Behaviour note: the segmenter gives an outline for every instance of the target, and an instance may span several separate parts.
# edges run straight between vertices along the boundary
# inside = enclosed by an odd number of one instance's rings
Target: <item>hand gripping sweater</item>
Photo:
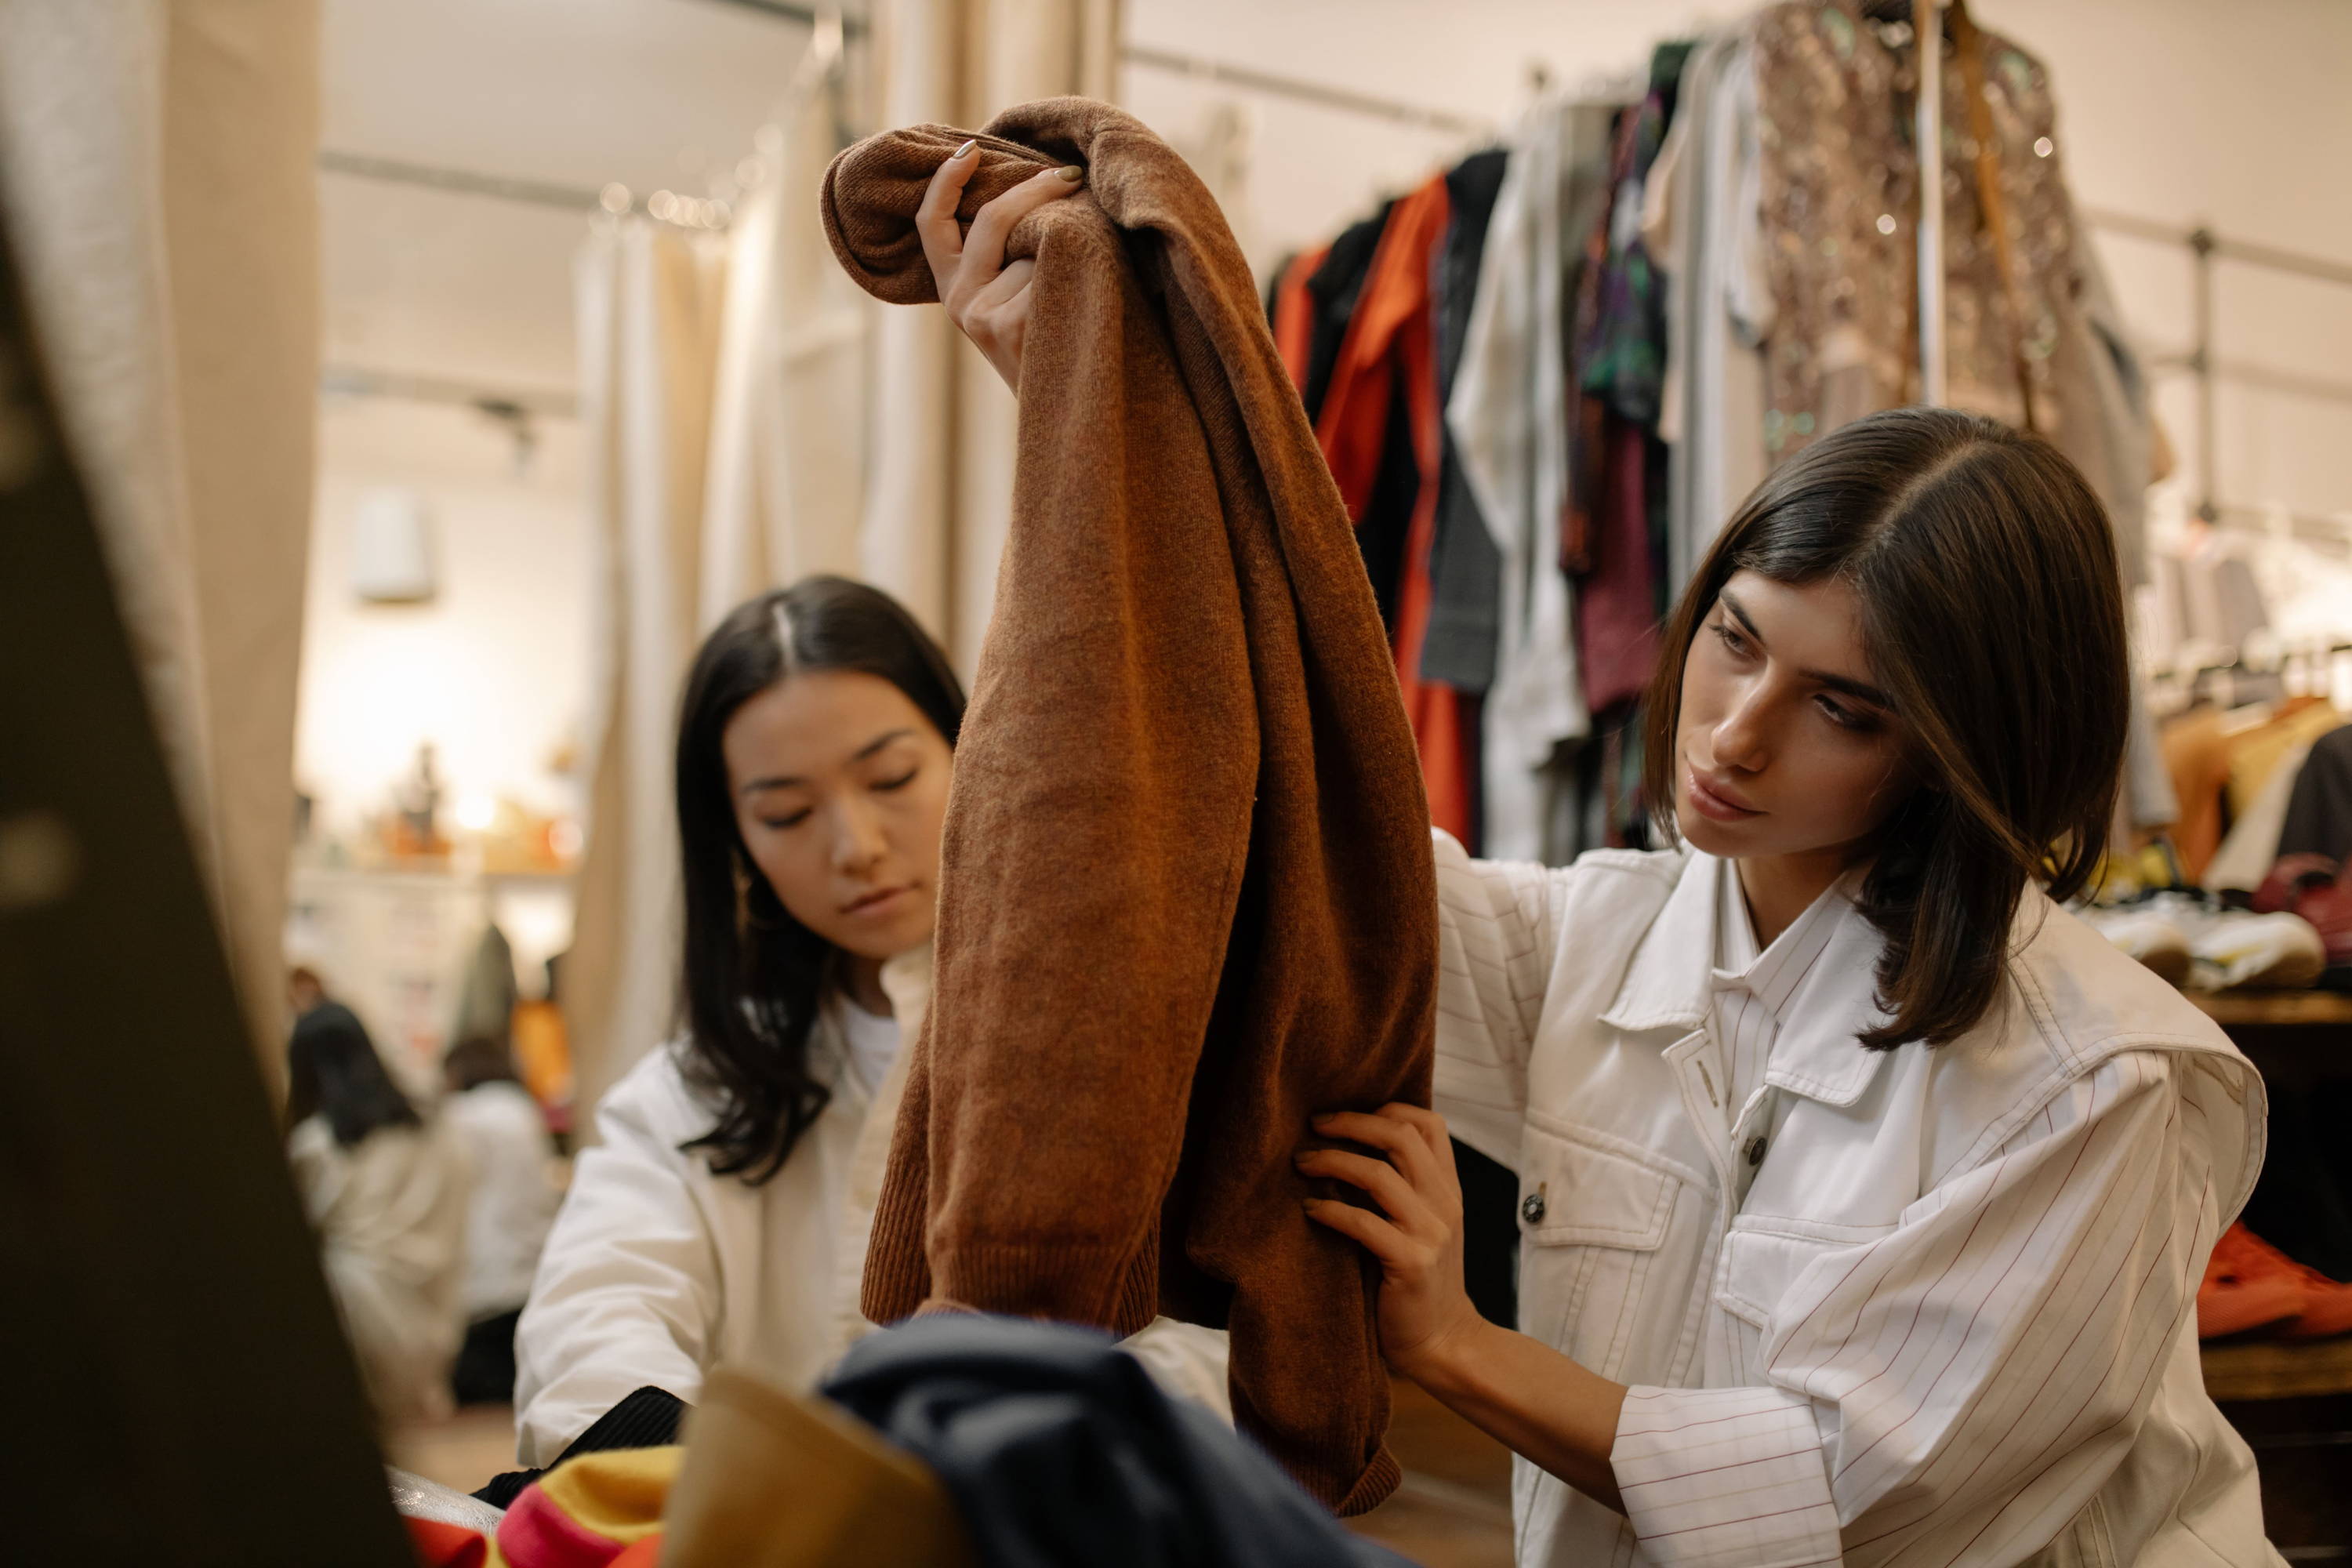
[[[1171,147],[1110,106],[1064,98],[1010,110],[985,130],[960,216],[1044,166],[1083,164],[1088,187],[1025,218],[1009,252],[1035,258],[1034,309],[1024,353],[1012,524],[957,758],[943,841],[934,1003],[911,1066],[864,1279],[864,1310],[877,1322],[946,1305],[1137,1331],[1155,1314],[1230,1328],[1235,1418],[1311,1491],[1344,1513],[1372,1507],[1395,1487],[1371,1268],[1355,1247],[1305,1218],[1292,1157],[1317,1110],[1428,1101],[1436,966],[1434,879],[1423,785],[1388,647],[1345,510],[1271,337],[1247,268],[1210,193]],[[845,269],[881,300],[915,305],[936,298],[912,221],[930,174],[969,133],[927,125],[876,136],[843,153],[825,179],[823,217]]]

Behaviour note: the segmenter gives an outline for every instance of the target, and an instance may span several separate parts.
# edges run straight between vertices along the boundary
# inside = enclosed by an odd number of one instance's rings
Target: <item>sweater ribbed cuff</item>
[[[1003,1314],[1099,1326],[1123,1337],[1138,1332],[1158,1315],[1156,1257],[1148,1246],[1139,1256],[1117,1247],[1036,1243],[982,1244],[939,1248],[930,1255],[929,1298]]]

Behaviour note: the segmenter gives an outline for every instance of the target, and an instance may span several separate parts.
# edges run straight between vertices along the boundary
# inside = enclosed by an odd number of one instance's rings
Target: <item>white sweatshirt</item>
[[[466,1151],[473,1177],[467,1225],[464,1312],[470,1322],[516,1310],[528,1298],[544,1242],[562,1197],[550,1172],[552,1152],[542,1111],[528,1090],[513,1080],[499,1079],[449,1096],[440,1106],[440,1117]]]
[[[713,1115],[685,1083],[677,1045],[655,1051],[609,1090],[596,1112],[603,1142],[580,1155],[570,1193],[550,1235],[517,1336],[518,1456],[524,1466],[546,1466],[596,1419],[639,1386],[655,1385],[693,1404],[707,1371],[722,1363],[793,1390],[807,1390],[869,1324],[856,1310],[866,1247],[910,1053],[898,1051],[879,1086],[868,1089],[836,1010],[828,1007],[809,1038],[812,1066],[833,1088],[833,1098],[774,1177],[759,1185],[710,1173],[705,1154],[678,1148],[710,1129]],[[1169,1391],[1203,1402],[1230,1419],[1224,1333],[1160,1319],[1129,1344]],[[918,1028],[930,993],[928,946],[886,964],[882,981],[903,1030]]]
[[[468,1178],[465,1152],[441,1122],[380,1129],[348,1149],[336,1142],[323,1118],[312,1115],[292,1129],[288,1146],[289,1163],[320,1244],[322,1268],[377,1413],[385,1421],[438,1417],[450,1409],[449,1373],[465,1329],[462,1303]]]

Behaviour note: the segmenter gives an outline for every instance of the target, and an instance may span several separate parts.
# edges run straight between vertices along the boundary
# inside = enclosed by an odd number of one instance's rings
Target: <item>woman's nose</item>
[[[1717,725],[1712,735],[1714,756],[1718,765],[1752,772],[1762,766],[1769,753],[1767,717],[1761,694],[1745,692]]]
[[[872,865],[881,858],[886,848],[885,838],[872,815],[856,805],[850,805],[836,816],[833,859],[836,869],[854,871]]]

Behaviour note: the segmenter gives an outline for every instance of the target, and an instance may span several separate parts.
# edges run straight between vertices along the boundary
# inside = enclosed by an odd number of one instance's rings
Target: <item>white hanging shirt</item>
[[[2251,1453],[2203,1392],[2193,1297],[2214,1238],[2241,1207],[2262,1158],[2264,1100],[2260,1079],[2210,1018],[2031,888],[2011,934],[2006,984],[1984,1020],[1950,1045],[1864,1050],[1882,940],[1840,891],[1826,897],[1754,963],[1718,980],[1718,952],[1737,963],[1738,931],[1721,931],[1731,868],[1703,854],[1595,852],[1565,870],[1473,860],[1438,834],[1441,959],[1436,1100],[1454,1133],[1521,1175],[1520,1327],[1601,1375],[1631,1385],[1611,1455],[1623,1517],[1520,1460],[1513,1487],[1519,1564],[1795,1568],[1832,1563],[1990,1568],[2026,1563],[2270,1564]],[[1734,1103],[1727,1080],[1760,1061],[1762,1089]]]

